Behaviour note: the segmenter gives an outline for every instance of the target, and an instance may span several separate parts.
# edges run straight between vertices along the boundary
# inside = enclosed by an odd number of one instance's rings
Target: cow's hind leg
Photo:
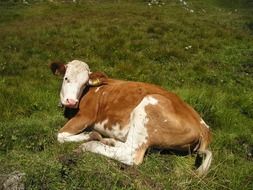
[[[143,159],[143,157],[146,150],[142,149],[135,150],[130,147],[128,147],[126,143],[123,143],[119,141],[116,142],[116,146],[113,147],[105,144],[101,142],[97,141],[91,141],[81,145],[79,148],[79,152],[82,151],[88,151],[106,156],[107,157],[114,159],[123,163],[127,165],[136,165],[140,164]],[[143,154],[140,153],[144,152]]]
[[[79,148],[83,151],[88,151],[100,154],[119,161],[125,164],[130,165],[137,165],[142,163],[144,155],[148,146],[148,131],[146,127],[149,119],[145,109],[146,106],[151,105],[156,105],[158,101],[150,96],[146,96],[141,102],[133,111],[130,117],[130,126],[126,142],[123,143],[115,140],[116,144],[114,147],[109,146],[101,142],[93,141],[82,144]]]

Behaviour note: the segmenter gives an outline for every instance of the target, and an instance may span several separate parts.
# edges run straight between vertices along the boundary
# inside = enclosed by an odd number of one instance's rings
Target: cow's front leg
[[[116,143],[114,147],[106,145],[101,142],[97,141],[89,141],[91,142],[83,143],[79,148],[79,152],[82,151],[88,151],[106,156],[107,157],[117,160],[125,164],[130,165],[137,165],[141,163],[143,159],[143,158],[146,148],[142,147],[135,149],[133,147],[129,146],[125,143],[119,142],[121,141],[116,141]]]
[[[89,120],[88,121],[85,117],[77,116],[68,121],[63,128],[62,127],[58,133],[58,138],[57,138],[60,143],[69,142],[89,141],[94,140],[101,140],[102,138],[102,136],[98,133],[97,132],[83,133],[84,129],[85,129],[91,124]]]
[[[77,142],[83,141],[85,142],[92,141],[96,140],[99,141],[103,138],[102,137],[99,133],[95,132],[91,132],[85,133],[84,132],[74,135],[76,134],[72,134],[67,132],[61,132],[63,133],[58,133],[58,140],[60,143],[69,142]]]

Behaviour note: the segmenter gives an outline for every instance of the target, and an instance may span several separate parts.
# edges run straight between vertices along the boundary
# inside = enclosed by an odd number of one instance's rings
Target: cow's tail
[[[209,129],[206,129],[201,139],[200,140],[200,145],[198,150],[197,153],[196,163],[199,167],[197,168],[197,172],[198,176],[202,177],[206,175],[211,164],[212,160],[212,152],[207,148],[211,138],[211,135]]]
[[[198,167],[197,172],[197,174],[201,177],[206,175],[211,164],[212,160],[212,152],[209,150],[207,149],[203,151],[198,151],[197,160],[198,159],[199,159],[198,157],[200,157],[200,155],[203,157],[205,158],[202,158],[202,164]]]

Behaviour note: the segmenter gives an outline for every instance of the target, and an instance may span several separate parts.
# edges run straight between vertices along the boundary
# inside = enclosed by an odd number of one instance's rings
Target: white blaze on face
[[[79,98],[80,98],[85,87],[88,82],[89,78],[89,72],[90,74],[89,66],[85,63],[81,61],[75,60],[70,62],[66,65],[66,72],[64,76],[61,90],[60,95],[61,100],[62,104],[68,107],[76,107],[78,104]]]

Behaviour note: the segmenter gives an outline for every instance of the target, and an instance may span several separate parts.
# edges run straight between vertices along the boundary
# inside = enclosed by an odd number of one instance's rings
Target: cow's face
[[[59,63],[57,62],[51,63],[50,67],[54,74],[63,76],[63,81],[61,90],[60,95],[61,103],[65,106],[71,108],[77,108],[79,102],[79,98],[80,98],[84,89],[88,83],[89,79],[89,72],[90,74],[89,66],[85,63],[81,61],[75,60],[73,61],[72,61],[67,64]]]

